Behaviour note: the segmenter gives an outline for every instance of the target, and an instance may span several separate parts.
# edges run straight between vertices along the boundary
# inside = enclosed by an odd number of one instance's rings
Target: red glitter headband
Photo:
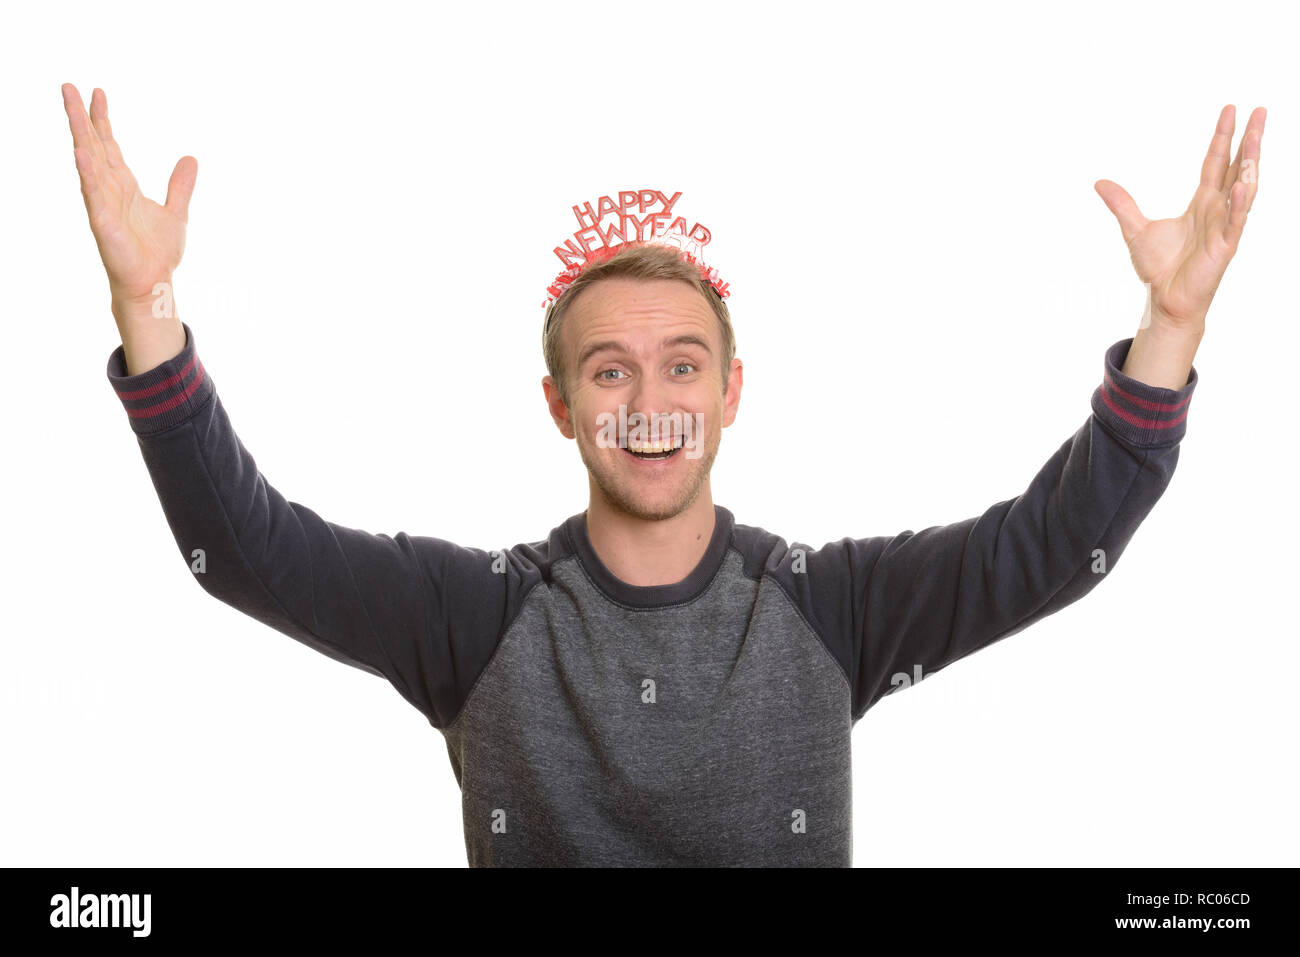
[[[590,202],[572,208],[581,228],[553,250],[566,266],[547,289],[548,296],[542,305],[545,309],[555,303],[587,267],[610,258],[622,248],[637,245],[660,245],[678,248],[682,260],[696,266],[703,281],[708,281],[722,299],[730,295],[729,284],[722,281],[716,269],[706,265],[702,257],[703,246],[711,240],[711,232],[698,222],[688,230],[684,217],[672,217],[673,209],[682,195],[680,190],[670,198],[663,191],[647,190],[619,191],[617,204],[608,196],[600,197],[594,210]],[[605,226],[600,225],[607,217],[616,217],[618,222]],[[654,213],[649,210],[659,204],[664,208]]]

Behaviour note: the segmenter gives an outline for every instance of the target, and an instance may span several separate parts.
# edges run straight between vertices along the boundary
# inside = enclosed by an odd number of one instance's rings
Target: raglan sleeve
[[[919,671],[923,678],[1060,610],[1087,594],[1112,572],[1136,530],[1166,489],[1174,472],[1198,375],[1194,367],[1182,389],[1157,388],[1121,373],[1132,338],[1113,343],[1105,352],[1102,379],[1091,396],[1091,416],[1049,459],[1019,496],[993,505],[982,514],[956,523],[866,539],[846,538],[805,555],[806,574],[785,574],[785,580],[848,676],[854,721],[894,688],[906,687]]]
[[[121,345],[109,356],[107,376],[124,408],[181,557],[202,589],[222,602],[329,657],[385,679],[436,728],[444,728],[468,692],[480,663],[502,628],[510,597],[521,576],[518,566],[500,560],[499,554],[426,536],[376,534],[326,521],[310,508],[286,499],[264,476],[234,430],[213,381],[198,356],[192,329],[185,323],[186,344],[179,354],[151,370],[128,376]]]

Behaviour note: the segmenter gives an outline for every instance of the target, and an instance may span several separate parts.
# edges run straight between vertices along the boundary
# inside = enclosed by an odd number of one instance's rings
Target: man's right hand
[[[102,89],[93,90],[89,117],[75,86],[69,83],[61,87],[74,144],[74,156],[89,220],[109,281],[113,310],[125,348],[128,371],[133,375],[147,370],[179,353],[185,344],[185,334],[173,307],[162,317],[154,315],[155,286],[170,282],[183,253],[189,202],[197,175],[197,162],[193,156],[182,156],[170,177],[165,205],[160,205],[143,196],[113,137],[107,113],[106,97]]]

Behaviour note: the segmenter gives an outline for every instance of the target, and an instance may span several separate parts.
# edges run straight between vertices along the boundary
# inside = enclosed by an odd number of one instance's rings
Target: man
[[[462,795],[470,865],[848,865],[851,861],[850,732],[866,711],[905,677],[928,675],[1051,614],[1086,594],[1107,574],[1172,477],[1197,376],[1192,363],[1214,292],[1237,247],[1256,189],[1264,110],[1257,109],[1230,164],[1235,109],[1223,109],[1192,202],[1180,218],[1148,222],[1122,188],[1105,180],[1095,187],[1117,219],[1150,299],[1139,333],[1109,347],[1088,420],[1050,458],[1022,495],[956,524],[810,548],[742,524],[713,500],[708,474],[724,428],[735,419],[743,383],[727,310],[707,277],[671,250],[639,243],[588,265],[548,313],[544,394],[559,431],[575,441],[590,475],[590,507],[558,525],[545,540],[491,553],[428,537],[376,535],[330,523],[270,487],[237,437],[186,325],[154,304],[180,260],[197,163],[187,156],[177,163],[162,207],[142,197],[113,140],[102,91],[94,90],[89,117],[70,83],[63,90],[86,207],[108,276],[121,344],[110,356],[107,375],[123,404],[182,554],[207,592],[323,653],[385,678],[443,734]],[[631,413],[671,422],[667,434],[609,437],[610,418]]]

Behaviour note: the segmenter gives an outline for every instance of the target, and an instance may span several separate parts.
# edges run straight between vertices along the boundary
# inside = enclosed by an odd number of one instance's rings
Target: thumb
[[[194,188],[197,175],[197,160],[191,156],[184,156],[177,163],[169,181],[165,206],[184,222],[188,222],[188,206]]]
[[[1105,179],[1095,182],[1094,188],[1118,220],[1124,240],[1127,242],[1149,222],[1143,215],[1134,200],[1124,189],[1114,182]]]

